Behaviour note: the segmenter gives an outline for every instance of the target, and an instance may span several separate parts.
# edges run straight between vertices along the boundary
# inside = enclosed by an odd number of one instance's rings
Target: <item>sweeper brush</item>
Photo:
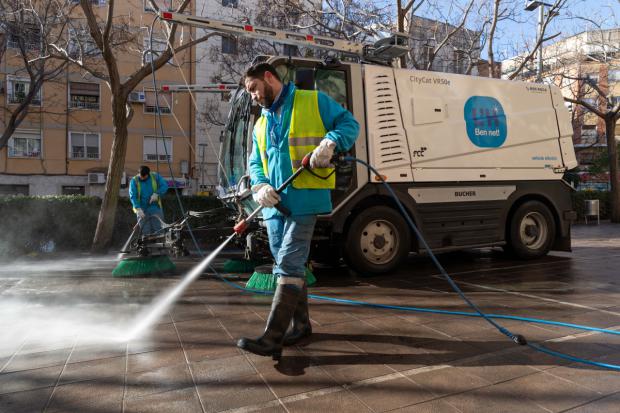
[[[263,265],[255,268],[254,272],[246,284],[246,288],[250,290],[265,291],[276,291],[278,277],[272,274],[272,265]],[[309,268],[305,268],[305,277],[307,286],[311,286],[316,283],[316,279],[312,272]]]
[[[152,275],[160,275],[174,273],[176,269],[175,265],[167,255],[158,255],[160,256],[131,257],[121,260],[114,270],[112,271],[112,275],[116,277],[126,277]]]
[[[180,231],[187,220],[187,216],[181,220],[170,225],[166,224],[162,221],[163,230],[155,234],[142,236],[140,233],[140,222],[135,225],[129,237],[120,252],[119,257],[120,261],[112,272],[112,276],[119,277],[144,276],[151,275],[161,275],[175,272],[176,267],[167,254],[168,250],[179,255],[179,251],[183,250],[182,240]]]

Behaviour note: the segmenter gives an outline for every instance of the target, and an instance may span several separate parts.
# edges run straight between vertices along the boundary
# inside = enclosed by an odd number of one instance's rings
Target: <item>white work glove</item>
[[[136,214],[139,220],[141,220],[145,218],[145,213],[142,208],[138,208],[137,210],[136,208]]]
[[[310,160],[310,167],[311,169],[331,167],[332,166],[331,161],[336,147],[336,143],[328,138],[324,138],[317,147],[313,150]]]
[[[272,207],[281,201],[281,197],[272,186],[266,183],[262,183],[253,186],[252,191],[254,192],[253,197],[258,204],[263,207]]]
[[[149,204],[150,203],[157,203],[159,198],[159,195],[157,193],[153,193],[150,198]]]

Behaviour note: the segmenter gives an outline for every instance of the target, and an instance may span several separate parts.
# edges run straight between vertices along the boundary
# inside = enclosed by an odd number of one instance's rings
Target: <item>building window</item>
[[[594,85],[598,84],[599,80],[599,74],[597,73],[593,73],[591,74],[587,74],[586,77],[589,81],[585,83],[590,84],[594,84]]]
[[[222,6],[227,7],[237,8],[238,6],[238,0],[222,0]]]
[[[158,160],[161,161],[172,161],[173,157],[172,148],[172,137],[163,137],[145,136],[143,143],[143,161],[150,161],[154,162]]]
[[[174,9],[172,5],[172,0],[154,0],[153,2],[157,5],[160,11],[173,11]],[[147,12],[155,12],[155,9],[151,6],[151,2],[148,0],[144,0],[144,11]]]
[[[237,54],[237,41],[235,38],[223,37],[222,38],[222,43],[221,47],[223,55],[224,54]]]
[[[172,92],[158,92],[157,94],[153,91],[145,91],[145,98],[144,113],[152,114],[156,114],[158,107],[161,114],[170,114],[172,111]]]
[[[434,46],[428,45],[427,45],[422,46],[421,60],[421,64],[420,68],[423,69],[427,69],[428,64],[433,60],[434,52]],[[429,70],[431,69],[430,67]]]
[[[594,146],[598,146],[599,140],[599,136],[595,125],[583,125],[581,129],[581,133],[579,141],[580,142],[573,145],[577,148],[581,148]]]
[[[152,59],[156,59],[168,48],[167,40],[153,36],[152,41],[152,50],[151,48],[150,35],[149,37],[148,30],[143,38],[144,62],[150,64]]]
[[[69,107],[72,108],[96,110],[100,110],[100,85],[96,83],[70,82],[69,99]]]
[[[62,195],[85,195],[85,187],[83,186],[62,186]]]
[[[27,79],[17,78],[11,77],[7,77],[7,99],[9,104],[19,104],[23,102],[30,91],[30,81]],[[30,104],[33,105],[41,105],[41,89],[39,89],[36,94],[33,98]]]
[[[84,28],[69,28],[68,34],[69,36],[67,51],[69,55],[74,58],[93,57],[97,57],[101,56],[101,52],[92,38],[88,29]]]
[[[453,61],[454,73],[458,73],[461,74],[465,72],[467,56],[464,50],[455,50],[453,54]]]
[[[70,159],[100,159],[100,135],[96,133],[78,132],[70,132]]]
[[[33,24],[25,23],[23,27],[13,26],[7,29],[9,32],[7,38],[7,46],[10,48],[14,48],[19,49],[21,42],[26,50],[33,51],[40,49],[41,38],[39,26]]]
[[[615,82],[620,81],[620,70],[616,70],[618,69],[614,70],[609,70],[608,73],[608,81],[611,82]]]
[[[29,185],[22,185],[4,184],[0,184],[0,196],[17,195],[29,195]]]
[[[8,157],[29,158],[41,158],[41,136],[40,132],[30,131],[15,131],[8,144]]]
[[[595,108],[598,108],[598,99],[596,98],[582,98],[581,100],[585,103],[586,103]],[[588,111],[590,110],[586,107],[584,107],[584,111]]]

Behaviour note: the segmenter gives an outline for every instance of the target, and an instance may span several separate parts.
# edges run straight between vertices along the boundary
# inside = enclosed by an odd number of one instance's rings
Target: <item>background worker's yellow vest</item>
[[[141,176],[137,175],[133,178],[136,184],[137,192],[137,197],[140,203],[141,201],[141,192],[140,177]],[[151,171],[150,176],[152,185],[153,193],[157,193],[158,189],[158,185],[157,180],[155,174]],[[159,207],[163,210],[161,199],[161,197],[158,197],[158,203]],[[137,212],[137,208],[132,208],[135,214]]]
[[[326,132],[319,110],[318,91],[296,90],[292,110],[288,141],[293,173],[300,166],[304,156],[314,150],[325,136]],[[293,187],[299,189],[335,189],[335,174],[332,174],[334,168],[317,168],[312,171],[323,177],[330,175],[328,179],[322,179],[313,175],[306,170],[292,182]],[[267,120],[265,116],[261,116],[255,126],[255,133],[265,176],[268,177],[267,136]]]

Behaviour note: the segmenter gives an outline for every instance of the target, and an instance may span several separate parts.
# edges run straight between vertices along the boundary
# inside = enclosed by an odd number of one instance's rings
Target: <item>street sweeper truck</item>
[[[424,253],[395,203],[380,181],[389,183],[433,250],[439,252],[471,248],[500,246],[522,259],[540,258],[552,250],[571,251],[571,222],[576,216],[571,203],[571,188],[562,178],[566,171],[577,166],[573,145],[571,120],[559,88],[549,85],[399,68],[391,63],[408,50],[406,36],[396,34],[373,45],[360,45],[346,41],[164,12],[160,15],[164,20],[246,36],[302,46],[323,48],[350,57],[319,59],[284,56],[260,56],[256,58],[274,64],[283,80],[294,82],[298,88],[323,91],[351,111],[362,126],[360,136],[350,154],[374,166],[382,176],[376,176],[361,164],[337,163],[337,187],[332,194],[333,212],[318,218],[310,258],[320,262],[335,262],[342,258],[359,273],[374,274],[389,272],[402,263],[409,253]],[[222,200],[247,214],[257,206],[250,195],[248,159],[252,143],[252,128],[260,112],[243,89],[232,93],[230,112],[221,143],[219,180]],[[250,252],[265,247],[266,237],[258,224],[248,236],[247,243]]]

